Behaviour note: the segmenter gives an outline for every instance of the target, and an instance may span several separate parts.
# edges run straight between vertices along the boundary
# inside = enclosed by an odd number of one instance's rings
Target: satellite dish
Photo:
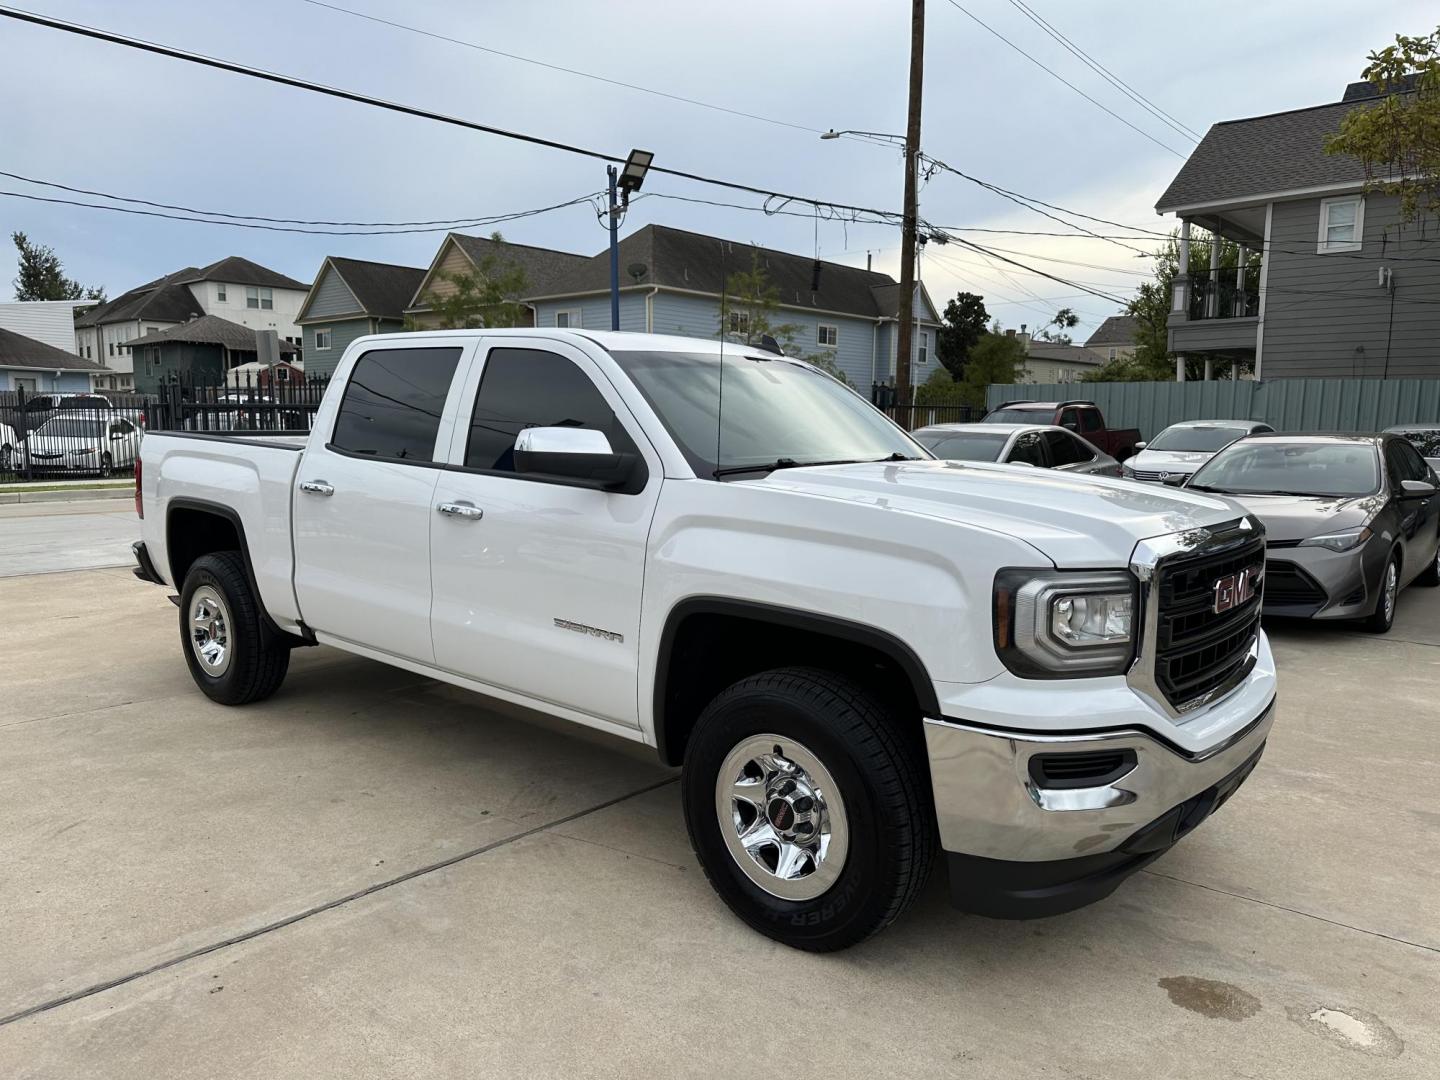
[[[627,265],[627,272],[637,283],[648,273],[648,266],[644,263],[637,262]]]

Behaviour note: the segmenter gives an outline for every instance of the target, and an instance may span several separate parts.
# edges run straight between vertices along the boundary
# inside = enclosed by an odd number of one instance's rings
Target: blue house
[[[396,332],[405,329],[405,311],[426,275],[425,269],[335,256],[326,257],[295,320],[302,329],[304,365],[307,378],[332,374],[350,342],[363,335]]]
[[[828,358],[861,393],[869,394],[874,383],[894,383],[899,285],[887,274],[658,225],[647,225],[620,241],[620,329],[716,339],[721,335],[721,298],[726,278],[758,267],[777,294],[777,309],[769,317],[772,324],[792,327],[786,350],[803,358]],[[535,313],[535,325],[610,330],[609,250],[597,254],[555,281],[550,290],[523,298]],[[935,369],[934,342],[940,319],[922,286],[916,290],[914,314],[918,328],[913,340],[912,381],[922,384]],[[730,305],[726,335],[745,336],[743,305]]]
[[[92,376],[110,374],[104,365],[7,329],[0,328],[0,391],[24,390],[28,393],[86,393],[92,389]]]

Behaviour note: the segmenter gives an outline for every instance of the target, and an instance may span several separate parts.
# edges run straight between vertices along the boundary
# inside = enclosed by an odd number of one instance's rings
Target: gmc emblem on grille
[[[1217,579],[1214,584],[1212,610],[1216,615],[1244,604],[1255,596],[1256,586],[1262,576],[1263,571],[1257,567],[1251,567],[1234,574]]]

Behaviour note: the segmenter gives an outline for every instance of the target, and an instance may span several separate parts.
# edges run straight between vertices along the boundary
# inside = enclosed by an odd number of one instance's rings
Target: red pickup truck
[[[1139,429],[1108,429],[1100,409],[1091,400],[1072,400],[1053,402],[1023,400],[1006,402],[987,414],[982,421],[989,423],[1023,423],[1061,426],[1079,435],[1116,459],[1122,462],[1134,454],[1141,437]]]

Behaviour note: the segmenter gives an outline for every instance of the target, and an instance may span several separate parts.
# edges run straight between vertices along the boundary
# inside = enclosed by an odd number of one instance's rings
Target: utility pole
[[[618,226],[621,210],[617,194],[618,170],[613,164],[607,167],[608,183],[608,212],[611,330],[617,332],[620,328],[619,265],[618,254]]]
[[[899,297],[896,374],[896,404],[907,407],[912,401],[911,366],[913,340],[917,222],[917,178],[920,152],[922,84],[924,43],[924,0],[912,0],[912,15],[908,110],[904,157],[905,166],[901,266]],[[908,419],[900,415],[902,425]]]

